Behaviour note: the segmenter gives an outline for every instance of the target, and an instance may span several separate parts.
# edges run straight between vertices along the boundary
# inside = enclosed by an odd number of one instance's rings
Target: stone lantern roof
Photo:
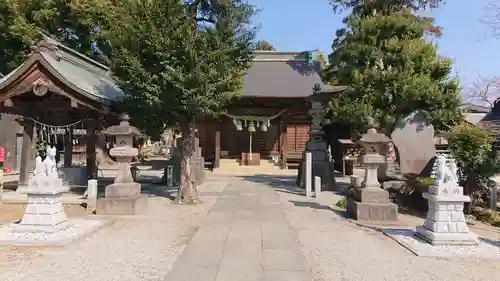
[[[104,132],[104,134],[108,135],[117,136],[140,136],[142,135],[136,127],[130,125],[129,120],[131,119],[127,113],[122,113],[119,118],[121,124],[108,127]]]
[[[374,118],[369,117],[368,119],[367,117],[367,127],[368,129],[366,133],[362,135],[361,139],[359,141],[360,143],[365,144],[383,144],[387,143],[391,141],[391,139],[385,135],[377,132],[375,123],[373,119]]]

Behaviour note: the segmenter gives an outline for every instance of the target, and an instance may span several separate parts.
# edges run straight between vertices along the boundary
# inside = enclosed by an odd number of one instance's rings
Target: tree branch
[[[493,76],[489,77],[485,77],[479,76],[472,84],[469,88],[465,95],[466,100],[472,102],[479,103],[482,105],[486,105],[490,107],[493,107],[495,101],[500,95],[500,77]]]

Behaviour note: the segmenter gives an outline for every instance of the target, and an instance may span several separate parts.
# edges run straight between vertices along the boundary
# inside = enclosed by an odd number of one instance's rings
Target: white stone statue
[[[46,151],[46,157],[43,162],[42,162],[45,169],[45,174],[47,177],[54,178],[58,178],[58,174],[57,169],[55,158],[56,154],[56,148],[54,147],[47,146]]]
[[[435,183],[438,186],[444,183],[451,182],[457,182],[458,179],[457,174],[457,167],[455,162],[452,158],[447,166],[446,159],[443,155],[438,155],[434,164],[433,171],[433,172]]]
[[[35,169],[33,173],[34,176],[46,176],[45,167],[40,156],[37,156],[35,160]]]

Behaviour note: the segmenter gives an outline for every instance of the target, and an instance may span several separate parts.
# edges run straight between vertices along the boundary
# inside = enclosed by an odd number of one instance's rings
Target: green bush
[[[339,200],[336,204],[336,208],[337,207],[344,210],[347,208],[347,201],[346,197],[343,197],[343,198]]]
[[[474,205],[475,204],[486,200],[489,195],[489,190],[494,183],[490,178],[500,171],[500,162],[496,153],[494,153],[492,148],[493,140],[487,127],[481,127],[465,123],[455,126],[448,134],[448,139],[450,152],[456,161],[460,171],[459,177],[467,195],[470,195]]]

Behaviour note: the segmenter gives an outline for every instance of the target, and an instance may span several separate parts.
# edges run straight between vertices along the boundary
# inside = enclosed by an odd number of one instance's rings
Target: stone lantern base
[[[378,188],[355,188],[351,196],[348,197],[347,208],[346,213],[352,218],[357,220],[376,221],[396,221],[398,213],[398,206],[390,201],[389,197],[389,193],[385,190]]]
[[[145,212],[148,206],[148,196],[141,194],[141,183],[131,182],[129,183],[116,183],[106,186],[105,191],[105,198],[97,199],[96,214],[101,215],[136,215]]]

